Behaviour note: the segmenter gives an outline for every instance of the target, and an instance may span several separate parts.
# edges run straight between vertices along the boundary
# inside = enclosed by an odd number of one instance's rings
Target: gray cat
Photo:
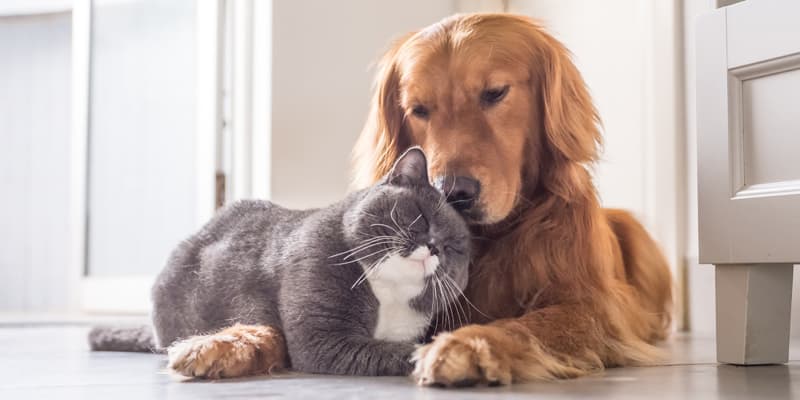
[[[412,148],[400,157],[391,172],[376,186],[351,194],[342,201],[325,208],[310,210],[289,210],[266,201],[246,200],[230,205],[174,251],[152,290],[155,345],[161,349],[180,339],[225,328],[236,323],[274,327],[283,332],[292,368],[303,372],[358,375],[406,375],[413,369],[410,360],[416,341],[422,340],[435,314],[444,312],[466,286],[470,252],[468,227],[439,191],[429,184],[425,154],[418,148]],[[149,337],[140,333],[132,340],[120,339],[120,333],[102,329],[93,331],[90,341],[95,350],[134,350],[146,348]]]

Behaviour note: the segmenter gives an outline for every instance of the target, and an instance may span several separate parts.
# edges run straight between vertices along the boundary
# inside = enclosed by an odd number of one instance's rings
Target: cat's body
[[[178,246],[152,288],[153,320],[158,346],[163,347],[193,335],[213,332],[237,323],[273,327],[283,333],[293,369],[308,372],[361,375],[401,375],[410,372],[412,365],[409,360],[415,342],[422,338],[434,314],[453,301],[466,284],[469,253],[469,232],[460,217],[428,183],[424,155],[415,149],[401,159],[383,183],[356,193],[329,207],[312,210],[290,210],[265,201],[241,201],[223,210],[199,232]]]

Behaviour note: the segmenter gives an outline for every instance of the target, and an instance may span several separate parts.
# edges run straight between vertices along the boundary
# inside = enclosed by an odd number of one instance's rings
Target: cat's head
[[[376,185],[366,190],[356,206],[345,216],[345,236],[351,251],[347,254],[349,260],[359,260],[366,272],[366,277],[397,281],[401,284],[406,280],[419,280],[427,291],[438,291],[439,300],[430,299],[432,303],[450,302],[466,287],[470,254],[470,232],[463,218],[446,201],[445,196],[430,184],[427,172],[427,158],[419,147],[413,147],[400,156],[390,172]],[[430,297],[432,293],[421,293],[418,299]]]

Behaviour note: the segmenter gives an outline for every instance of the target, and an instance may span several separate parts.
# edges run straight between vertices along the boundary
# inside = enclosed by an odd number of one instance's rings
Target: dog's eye
[[[498,103],[505,97],[509,90],[509,85],[505,85],[505,86],[497,88],[493,88],[484,90],[481,94],[481,102],[485,105],[491,106]]]
[[[414,106],[413,106],[411,111],[413,115],[419,118],[426,119],[427,119],[429,115],[429,111],[428,108],[422,105],[416,105]]]

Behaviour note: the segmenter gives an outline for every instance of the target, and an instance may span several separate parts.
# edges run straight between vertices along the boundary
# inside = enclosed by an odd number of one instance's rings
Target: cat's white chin
[[[424,277],[426,277],[434,274],[439,265],[439,259],[437,255],[431,255],[430,250],[426,247],[420,246],[413,252],[407,257],[407,259],[418,262],[422,268],[424,273]]]
[[[407,257],[395,255],[388,258],[376,268],[374,273],[368,275],[367,279],[379,303],[377,322],[373,336],[378,339],[397,341],[408,341],[416,339],[424,333],[429,321],[429,317],[412,308],[410,303],[412,299],[420,295],[425,288],[425,278],[435,272],[439,265],[438,256],[431,256],[427,248],[421,247]]]

